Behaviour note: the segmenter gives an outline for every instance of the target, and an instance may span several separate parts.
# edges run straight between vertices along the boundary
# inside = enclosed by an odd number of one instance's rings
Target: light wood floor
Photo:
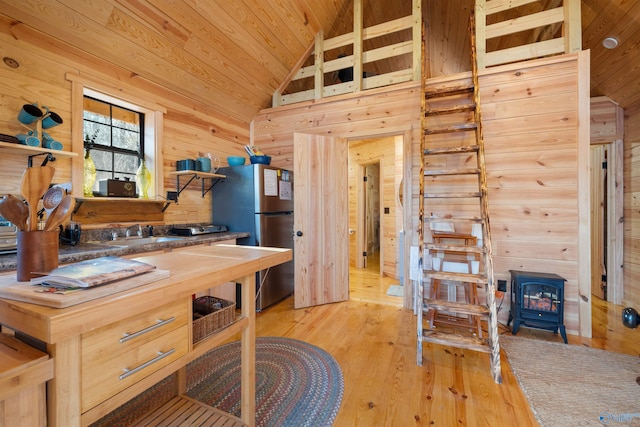
[[[297,310],[293,309],[293,298],[289,298],[259,313],[257,320],[257,336],[280,336],[303,340],[324,349],[334,356],[341,367],[344,378],[344,392],[342,404],[334,425],[338,427],[347,426],[533,426],[538,425],[504,355],[502,359],[503,385],[495,385],[489,371],[489,360],[486,354],[429,344],[424,345],[422,368],[416,365],[416,319],[411,311],[400,307],[402,298],[386,296],[388,285],[395,281],[377,277],[369,271],[353,272],[350,281],[350,301]],[[593,339],[583,339],[569,335],[569,345],[583,345],[636,355],[640,355],[640,330],[625,329],[621,323],[621,309],[596,299],[594,303]],[[561,338],[551,332],[522,327],[517,335],[561,342]],[[502,333],[510,333],[506,326],[501,326]]]

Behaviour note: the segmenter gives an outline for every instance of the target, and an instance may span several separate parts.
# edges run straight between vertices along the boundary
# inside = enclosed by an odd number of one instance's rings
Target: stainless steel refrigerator
[[[212,209],[213,223],[227,226],[230,231],[245,231],[250,233],[249,237],[238,240],[238,244],[245,245],[287,248],[293,249],[293,175],[291,171],[260,164],[221,168],[217,173],[225,175],[226,179],[219,181],[212,189]],[[293,293],[294,287],[294,269],[293,260],[289,262],[258,272],[256,276],[256,310],[260,311]],[[240,303],[239,294],[236,303]]]

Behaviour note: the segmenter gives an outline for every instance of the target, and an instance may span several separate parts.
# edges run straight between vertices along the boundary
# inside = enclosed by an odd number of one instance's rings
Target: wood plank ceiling
[[[329,37],[349,32],[352,24],[352,0],[82,0],[0,0],[0,29],[14,37],[37,43],[39,34],[47,34],[57,41],[48,47],[80,57],[94,57],[151,84],[158,85],[214,108],[232,118],[248,124],[259,109],[269,107],[273,92],[296,66],[320,29]],[[592,96],[608,96],[625,108],[637,108],[640,104],[640,0],[583,0],[582,7],[583,49],[591,49]],[[433,35],[430,64],[433,75],[465,71],[467,54],[467,17],[474,0],[424,0],[423,5],[424,16]],[[369,26],[411,13],[411,0],[364,0],[364,23]],[[607,36],[616,36],[621,44],[614,50],[603,49],[601,42]]]

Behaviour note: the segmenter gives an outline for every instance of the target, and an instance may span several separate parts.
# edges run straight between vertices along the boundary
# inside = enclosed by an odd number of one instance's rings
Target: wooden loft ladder
[[[472,11],[470,23],[471,55],[472,71],[469,85],[433,89],[427,86],[423,66],[421,162],[419,209],[419,267],[422,274],[416,288],[417,334],[417,364],[422,365],[422,343],[426,342],[489,353],[493,378],[496,383],[502,383],[499,350],[495,282],[494,284],[484,151],[479,100],[474,15]],[[475,275],[470,268],[465,272],[447,272],[434,269],[427,260],[443,254],[447,257],[464,255],[475,257],[481,265]],[[481,226],[481,242],[469,234],[441,236],[458,238],[463,244],[444,243],[442,238],[429,239],[434,224],[463,227],[474,230]],[[450,301],[440,297],[440,284],[443,280],[457,288],[462,286],[466,298],[464,302]],[[436,314],[448,314],[448,320],[457,325],[446,332],[435,331]],[[478,302],[477,289],[478,285],[486,285],[486,305]],[[482,339],[480,319],[487,319],[488,338]],[[425,214],[427,208],[441,214],[437,217]],[[424,260],[425,248],[430,256]],[[462,322],[468,317],[470,322]]]

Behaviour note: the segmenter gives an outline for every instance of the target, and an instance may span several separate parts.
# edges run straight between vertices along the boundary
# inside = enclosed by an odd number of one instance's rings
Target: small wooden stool
[[[465,302],[469,304],[479,304],[476,284],[472,283],[468,283],[466,282],[462,284],[464,288]],[[468,318],[469,324],[477,328],[477,334],[478,338],[482,338],[482,328],[480,316],[469,315]],[[434,279],[430,291],[430,299],[438,299],[441,284],[439,279]],[[430,328],[432,329],[434,324],[437,310],[430,309],[429,320]],[[454,324],[459,326],[459,324],[448,322],[450,324]]]
[[[442,240],[453,240],[464,241],[464,246],[473,246],[477,245],[477,238],[473,235],[464,233],[446,232],[441,232],[433,231],[432,235],[434,243],[443,243]],[[468,304],[479,304],[477,289],[476,283],[463,282],[465,302]],[[477,329],[477,334],[478,338],[482,338],[482,331],[481,320],[479,316],[468,315],[469,325],[475,325]],[[441,282],[439,279],[433,279],[430,294],[430,299],[439,299],[439,295]],[[429,318],[430,328],[434,328],[433,327],[437,311],[432,309]],[[445,251],[445,254],[467,255],[467,252],[453,251]],[[471,265],[469,265],[469,271],[471,271]],[[449,322],[451,325],[456,323]]]

